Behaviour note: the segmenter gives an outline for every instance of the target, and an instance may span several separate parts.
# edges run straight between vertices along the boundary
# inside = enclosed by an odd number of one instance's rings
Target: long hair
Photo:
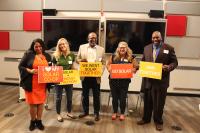
[[[42,52],[43,52],[47,49],[46,48],[45,44],[43,40],[39,38],[35,39],[34,39],[31,44],[30,48],[27,50],[30,50],[34,52],[35,53],[34,47],[35,43],[38,43],[36,42],[40,43],[40,44],[42,48]]]
[[[125,58],[129,61],[131,62],[132,58],[132,53],[133,53],[131,49],[129,48],[127,43],[123,41],[122,41],[120,42],[119,42],[118,46],[115,52],[115,56],[113,60],[115,61],[119,61],[121,58],[121,56],[119,50],[121,45],[125,46],[126,48],[126,53]]]
[[[68,41],[64,38],[60,38],[57,43],[56,50],[53,54],[53,55],[56,59],[57,61],[59,59],[62,54],[62,52],[60,48],[61,43],[64,42],[67,48],[67,55],[70,54],[70,50]]]

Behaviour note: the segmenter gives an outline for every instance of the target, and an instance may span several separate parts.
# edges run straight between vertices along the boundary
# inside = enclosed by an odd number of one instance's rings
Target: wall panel
[[[13,50],[26,50],[30,47],[31,43],[34,40],[32,39],[41,38],[41,32],[28,32],[12,31],[14,32],[10,32],[10,49]]]
[[[162,1],[144,0],[138,1],[140,0],[136,1],[126,0],[121,1],[123,0],[105,0],[104,9],[105,11],[122,12],[137,12],[146,13],[150,11],[151,10],[161,10],[163,9],[162,5]]]
[[[0,30],[23,30],[23,12],[16,12],[2,11],[4,12],[0,12]]]
[[[103,3],[104,11],[125,12],[149,12],[149,10],[162,10],[162,1],[160,0],[104,0],[104,5]],[[59,2],[52,0],[46,0],[44,4],[44,8],[51,8],[59,10],[82,11],[100,11],[101,7],[100,8],[101,2],[100,4],[101,0],[83,0],[85,1],[79,0],[75,0],[71,1],[61,0]],[[78,3],[80,4],[77,4]]]
[[[41,10],[42,8],[42,1],[44,0],[0,0],[0,11],[3,10],[1,11],[5,10],[3,11],[14,10]]]
[[[199,27],[200,23],[200,16],[188,16],[187,19],[188,17],[187,26],[186,36],[199,37],[200,39],[200,29],[199,31],[197,27]]]
[[[55,0],[45,0],[43,8],[50,9],[64,10],[67,11],[99,11],[100,9],[100,0],[59,0],[59,2]]]
[[[181,38],[175,37],[166,37],[166,38],[165,42],[171,44],[175,49],[175,50],[177,57],[181,57],[196,58],[200,58],[200,46],[199,41],[200,43],[200,38],[185,37]]]
[[[192,15],[190,14],[195,15],[200,15],[200,2],[187,2],[175,1],[171,2],[173,1],[168,1],[166,5],[166,13],[169,14],[179,14]]]

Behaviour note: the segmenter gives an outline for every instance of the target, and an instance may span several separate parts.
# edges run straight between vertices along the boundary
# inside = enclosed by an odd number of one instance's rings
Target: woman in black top
[[[128,90],[129,84],[131,81],[131,79],[129,78],[125,79],[123,78],[119,78],[111,79],[109,75],[109,83],[111,91],[112,99],[113,110],[114,112],[112,116],[112,120],[114,120],[117,118],[118,106],[120,106],[120,119],[122,122],[125,118],[124,114],[126,105],[126,98]],[[132,55],[132,50],[129,48],[127,43],[125,42],[120,42],[116,50],[115,54],[110,57],[108,62],[107,65],[107,69],[110,74],[111,70],[110,64],[132,64],[133,66],[133,70],[131,70],[135,73],[138,66],[138,64],[134,57]]]

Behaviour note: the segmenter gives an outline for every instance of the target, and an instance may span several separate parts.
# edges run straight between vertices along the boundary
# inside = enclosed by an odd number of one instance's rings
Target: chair
[[[128,116],[128,94],[127,92],[126,99],[126,110]],[[112,98],[112,95],[110,91],[109,95],[107,108],[108,106],[109,108],[110,98]]]
[[[46,101],[44,106],[46,110],[49,110],[49,106],[48,108],[49,104],[49,99],[52,94],[53,96],[53,103],[55,103],[55,85],[51,85],[47,90],[47,96]]]
[[[140,92],[137,98],[137,100],[135,110],[138,111],[139,115],[141,115],[140,109],[141,111],[141,105],[144,98],[144,93],[142,92]]]
[[[56,97],[55,99],[56,96],[55,85],[51,85],[48,89],[47,94],[46,102],[44,106],[46,110],[50,110],[49,107],[49,102],[50,96],[53,96],[53,104],[57,104],[55,102]],[[65,96],[66,99],[65,89],[64,88],[62,95]],[[66,101],[66,100],[65,99],[65,101]]]

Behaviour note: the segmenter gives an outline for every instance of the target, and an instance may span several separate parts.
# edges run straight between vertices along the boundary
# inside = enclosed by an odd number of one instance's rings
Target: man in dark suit
[[[152,35],[152,43],[146,46],[143,53],[142,61],[150,62],[161,63],[163,64],[162,71],[162,76],[161,80],[148,78],[143,78],[142,80],[142,84],[141,88],[144,93],[144,112],[142,120],[138,121],[137,124],[139,125],[143,125],[149,123],[150,123],[152,114],[153,112],[153,118],[155,123],[156,129],[157,130],[163,130],[163,121],[162,117],[167,93],[167,88],[169,87],[170,73],[173,70],[178,66],[178,63],[177,58],[175,54],[174,48],[171,46],[162,42],[162,39],[161,34],[159,31],[155,31]]]
[[[83,114],[81,114],[80,113],[79,118],[82,118],[88,115],[89,113],[89,89],[92,89],[93,93],[93,103],[94,109],[95,121],[99,121],[100,120],[99,116],[100,104],[100,87],[101,77],[81,77],[82,83],[82,96]],[[96,33],[92,32],[88,34],[88,43],[80,46],[77,56],[77,62],[101,62],[105,65],[105,61],[104,56],[105,52],[104,48],[98,45],[97,44],[97,37]]]

